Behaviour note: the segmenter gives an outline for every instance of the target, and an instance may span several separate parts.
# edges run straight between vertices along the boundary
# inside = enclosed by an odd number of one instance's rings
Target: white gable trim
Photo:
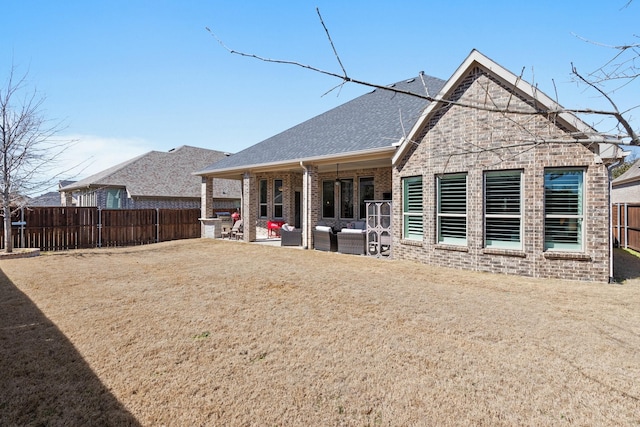
[[[501,80],[527,97],[534,99],[548,111],[563,111],[562,107],[542,92],[484,55],[474,49],[446,82],[442,89],[435,98],[436,102],[431,102],[422,113],[407,136],[401,143],[392,160],[394,166],[406,153],[411,144],[421,131],[431,115],[440,104],[439,100],[446,100],[459,85],[473,67],[479,66],[485,69]],[[568,127],[572,127],[578,132],[589,134],[595,132],[592,128],[572,113],[562,112],[557,115]]]

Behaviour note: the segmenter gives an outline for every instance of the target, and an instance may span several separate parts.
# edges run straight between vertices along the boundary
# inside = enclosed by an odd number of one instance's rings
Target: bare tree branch
[[[577,38],[587,43],[602,47],[614,49],[622,51],[632,48],[640,47],[640,44],[618,45],[611,45],[598,42],[591,40],[572,32],[571,34]]]
[[[369,82],[345,76],[309,65],[294,61],[288,60],[273,59],[234,50],[228,47],[207,27],[205,27],[224,49],[233,54],[258,60],[269,63],[283,64],[296,66],[342,80],[342,83],[336,87],[346,83],[352,83],[363,86],[392,92],[414,97],[441,104],[466,108],[477,109],[492,112],[506,112],[514,114],[531,115],[539,115],[558,114],[563,112],[608,115],[614,115],[613,112],[603,110],[583,109],[566,109],[546,110],[536,109],[534,112],[529,109],[524,110],[487,107],[480,104],[470,104],[421,94],[396,88]]]
[[[427,96],[430,96],[428,87],[424,79],[424,72],[420,70],[419,75],[421,82]]]
[[[516,89],[515,88],[522,78],[523,74],[525,70],[525,67],[523,67],[520,74],[517,79],[513,89],[514,89],[514,90],[510,90],[510,92],[508,100],[505,108],[508,110],[512,100],[515,90]]]
[[[25,203],[25,195],[35,189],[42,188],[46,184],[50,184],[55,177],[41,177],[51,170],[56,161],[72,142],[55,140],[54,136],[61,130],[61,125],[47,120],[42,113],[42,108],[45,98],[38,95],[37,90],[26,91],[26,74],[16,80],[15,68],[11,67],[5,86],[0,86],[0,196],[4,221],[4,235],[5,251],[12,252],[11,227],[11,213]]]
[[[572,73],[584,83],[591,87],[597,91],[605,98],[606,98],[613,108],[612,114],[624,128],[627,133],[631,138],[631,145],[640,145],[640,140],[635,132],[631,126],[628,122],[619,111],[616,104],[607,93],[602,90],[596,85],[586,79],[578,72],[576,67],[571,63],[572,69]]]
[[[533,108],[511,108],[512,92],[506,105],[502,106],[494,103],[468,103],[446,99],[429,94],[422,75],[420,75],[426,94],[420,94],[392,87],[377,84],[353,78],[349,76],[338,54],[328,29],[322,17],[318,8],[316,8],[318,16],[342,71],[340,74],[295,61],[275,59],[234,50],[230,48],[209,28],[205,28],[225,50],[232,54],[250,58],[269,63],[292,65],[335,78],[339,79],[340,83],[326,92],[323,96],[339,88],[348,83],[352,83],[370,88],[388,91],[422,99],[445,106],[454,106],[491,112],[524,115],[542,115],[554,120],[562,113],[598,115],[615,118],[625,131],[626,135],[621,138],[630,138],[630,145],[640,145],[640,141],[636,133],[612,100],[594,81],[590,81],[577,73],[572,65],[575,74],[582,82],[595,89],[608,100],[614,109],[613,111],[587,108],[579,109],[561,108],[557,102],[553,110],[542,106],[538,103],[537,87],[532,84],[534,92],[533,98],[534,102]],[[602,70],[603,80],[616,78],[625,79],[639,77],[640,73],[636,75],[628,74],[626,70],[637,70],[636,66],[632,63],[625,71],[618,70],[616,76],[606,75]],[[620,51],[618,55],[622,53],[640,48],[640,44],[629,44],[631,45],[609,46]],[[587,42],[603,46],[604,45],[590,41],[574,34],[577,37]],[[517,80],[521,80],[522,72]],[[615,57],[610,62],[614,61]]]
[[[347,78],[347,72],[338,54],[330,34],[325,24],[321,14],[319,8],[316,8],[317,13],[321,23],[324,29],[335,56],[343,72],[345,78]]]

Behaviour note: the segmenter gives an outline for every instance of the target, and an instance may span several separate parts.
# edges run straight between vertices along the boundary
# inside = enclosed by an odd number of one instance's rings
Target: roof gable
[[[396,164],[406,153],[412,142],[419,139],[420,134],[430,119],[444,103],[437,100],[448,100],[475,67],[480,67],[501,83],[518,93],[522,98],[531,100],[544,111],[558,111],[556,119],[563,127],[579,134],[589,134],[596,131],[573,114],[564,112],[562,107],[538,89],[474,49],[446,82],[439,93],[434,97],[436,101],[429,104],[421,116],[416,122],[408,136],[403,141],[393,158],[392,163]],[[471,109],[476,107],[467,107]]]
[[[421,98],[395,92],[391,90],[376,89],[308,120],[207,167],[197,174],[205,175],[210,172],[235,170],[262,165],[273,165],[297,162],[312,159],[350,155],[378,149],[391,149],[412,126],[429,101]],[[437,93],[445,82],[433,76],[422,76],[402,81],[389,86],[418,94],[424,94],[426,89],[431,95]]]

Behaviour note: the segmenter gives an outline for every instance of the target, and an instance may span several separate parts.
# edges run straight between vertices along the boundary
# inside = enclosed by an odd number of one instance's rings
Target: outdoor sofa
[[[366,223],[363,221],[356,221],[347,225],[347,228],[343,228],[337,235],[338,252],[346,254],[366,255]]]
[[[296,229],[288,230],[283,227],[280,230],[281,242],[281,246],[302,246],[302,229]]]
[[[345,254],[366,255],[366,233],[362,231],[358,230],[351,231],[343,229],[341,232],[337,233],[338,252]]]
[[[317,226],[313,231],[313,241],[314,249],[322,251],[327,251],[336,252],[338,248],[337,239],[337,234],[328,226]]]

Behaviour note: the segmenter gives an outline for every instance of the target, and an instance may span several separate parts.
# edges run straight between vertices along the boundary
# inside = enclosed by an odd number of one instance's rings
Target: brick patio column
[[[241,216],[243,220],[243,240],[247,242],[256,241],[256,225],[258,217],[257,194],[258,194],[257,181],[255,175],[246,171],[243,176],[242,193],[242,207]]]
[[[209,218],[213,217],[213,179],[210,177],[202,176],[201,193],[201,218]],[[201,223],[201,237],[204,237],[205,233],[204,229],[204,225],[205,224]]]
[[[305,165],[306,168],[303,175],[303,189],[302,212],[302,218],[303,240],[302,245],[309,249],[313,249],[313,235],[312,231],[314,226],[317,225],[319,208],[318,195],[318,167],[313,165]]]
[[[64,192],[64,191],[60,193],[61,197],[61,205],[70,207],[73,206],[73,201],[72,192]]]

